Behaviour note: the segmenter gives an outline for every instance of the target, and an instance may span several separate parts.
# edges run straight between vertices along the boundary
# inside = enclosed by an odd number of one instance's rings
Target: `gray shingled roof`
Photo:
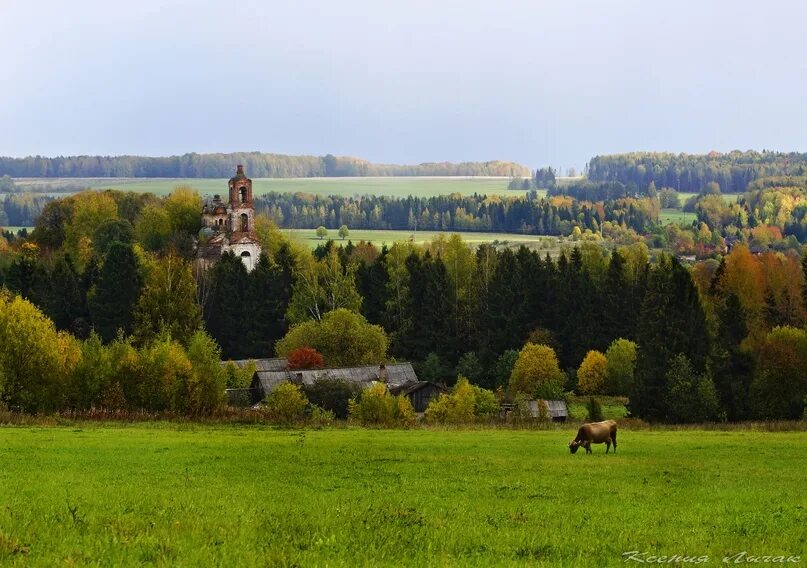
[[[376,365],[366,365],[368,366],[295,371],[279,370],[257,371],[252,384],[253,388],[260,388],[265,395],[272,391],[280,383],[286,381],[308,386],[321,379],[333,379],[346,381],[364,388],[369,387],[372,382],[379,380],[380,367]],[[395,387],[410,383],[417,382],[417,377],[410,363],[393,363],[385,365],[389,387]]]
[[[253,359],[239,360],[231,361],[235,364],[240,368],[246,367],[250,362],[254,362],[256,366],[256,371],[282,371],[286,369],[289,361],[285,358],[270,358],[268,359]],[[226,366],[230,361],[222,361],[220,365]]]

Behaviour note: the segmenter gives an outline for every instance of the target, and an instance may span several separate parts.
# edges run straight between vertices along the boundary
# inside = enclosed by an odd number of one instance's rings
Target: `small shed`
[[[565,422],[569,415],[566,403],[562,400],[531,400],[526,402],[527,409],[532,418],[537,418],[541,415],[539,404],[544,403],[546,407],[549,419],[554,422]],[[504,417],[517,410],[515,403],[503,403],[501,406],[501,416]]]
[[[564,400],[533,400],[528,402],[530,413],[533,417],[539,417],[539,409],[538,404],[542,402],[546,405],[550,420],[554,422],[565,422],[568,418],[568,409]]]
[[[441,394],[447,392],[446,388],[433,382],[425,381],[417,381],[417,382],[405,384],[397,387],[390,388],[390,393],[394,395],[405,395],[410,401],[415,411],[419,413],[424,412],[431,400],[437,397]]]

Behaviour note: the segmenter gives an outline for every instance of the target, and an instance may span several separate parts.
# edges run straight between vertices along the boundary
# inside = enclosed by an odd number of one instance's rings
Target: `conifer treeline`
[[[359,198],[338,196],[321,196],[298,193],[279,193],[271,192],[255,200],[256,211],[266,214],[280,226],[287,228],[310,228],[320,225],[335,229],[343,225],[356,229],[489,231],[547,235],[568,235],[574,226],[597,232],[605,220],[633,229],[641,234],[658,222],[658,204],[652,200],[631,198],[615,199],[601,203],[584,202],[561,196],[556,198],[542,199],[534,192],[516,197],[507,197],[476,195],[464,196],[457,194],[427,197],[364,196]]]
[[[803,175],[807,172],[807,153],[781,152],[732,151],[727,153],[712,152],[704,155],[644,152],[599,156],[592,158],[588,164],[588,179],[595,181],[612,181],[643,189],[653,182],[657,188],[668,187],[684,192],[700,192],[709,182],[717,182],[724,193],[741,193],[745,191],[749,183],[759,178],[772,176]]]

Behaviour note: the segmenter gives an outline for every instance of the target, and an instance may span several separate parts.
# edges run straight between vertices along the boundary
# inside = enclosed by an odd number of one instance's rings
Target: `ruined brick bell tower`
[[[229,180],[230,229],[235,233],[249,233],[254,231],[254,216],[253,197],[252,180],[245,176],[243,165],[238,165],[236,175]]]
[[[252,180],[245,175],[243,166],[238,164],[236,174],[228,181],[229,197],[226,207],[218,195],[205,202],[202,211],[203,228],[201,232],[202,241],[196,254],[203,266],[209,266],[218,260],[224,252],[232,252],[241,260],[249,272],[256,266],[261,252],[261,248],[255,229],[255,213],[254,209]]]

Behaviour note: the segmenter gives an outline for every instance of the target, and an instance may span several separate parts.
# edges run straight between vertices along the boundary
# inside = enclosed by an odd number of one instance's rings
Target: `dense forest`
[[[683,192],[699,192],[707,183],[716,182],[724,193],[742,193],[752,181],[763,177],[801,175],[807,174],[807,153],[787,153],[764,151],[733,151],[728,153],[711,152],[704,155],[642,152],[614,155],[596,156],[589,161],[587,168],[588,178],[593,181],[608,182],[617,182],[644,190],[652,181],[657,188],[667,187]]]
[[[313,251],[295,246],[263,215],[256,226],[264,251],[255,270],[248,273],[239,259],[229,254],[207,271],[193,262],[201,200],[190,190],[179,190],[165,198],[122,192],[87,192],[48,203],[31,236],[0,243],[0,318],[2,403],[16,409],[41,410],[98,406],[201,412],[221,406],[223,389],[217,359],[265,357],[301,349],[318,350],[326,364],[350,365],[394,358],[413,361],[421,378],[452,384],[460,374],[480,388],[499,389],[502,396],[559,397],[565,392],[628,395],[632,414],[648,420],[681,421],[799,418],[807,395],[806,258],[794,249],[756,254],[738,242],[727,255],[707,258],[688,267],[666,253],[653,258],[642,240],[610,250],[586,239],[552,257],[527,248],[486,245],[472,248],[457,235],[441,236],[421,247],[408,242],[381,249],[368,243],[324,244]],[[21,355],[36,348],[37,360]]]
[[[0,176],[21,177],[157,177],[180,178],[230,178],[234,163],[243,164],[250,175],[256,178],[382,176],[530,176],[530,170],[518,164],[499,161],[454,163],[444,162],[413,165],[375,164],[358,158],[332,156],[295,156],[255,152],[244,153],[186,154],[180,156],[158,157],[128,156],[73,156],[52,158],[33,156],[22,158],[0,157]]]
[[[547,235],[568,235],[575,226],[595,232],[607,221],[643,233],[658,221],[658,207],[655,201],[648,199],[622,198],[594,203],[561,196],[543,199],[534,192],[516,197],[486,196],[482,195],[464,196],[457,194],[427,197],[364,196],[359,198],[336,196],[321,196],[299,193],[273,193],[260,196],[255,202],[256,210],[265,214],[280,226],[290,228],[308,228],[322,225],[328,228],[338,228],[344,224],[352,228],[373,229],[469,231],[487,231]]]
[[[45,195],[25,193],[26,194],[0,195],[0,227],[13,226],[33,226],[46,204],[53,199]]]

